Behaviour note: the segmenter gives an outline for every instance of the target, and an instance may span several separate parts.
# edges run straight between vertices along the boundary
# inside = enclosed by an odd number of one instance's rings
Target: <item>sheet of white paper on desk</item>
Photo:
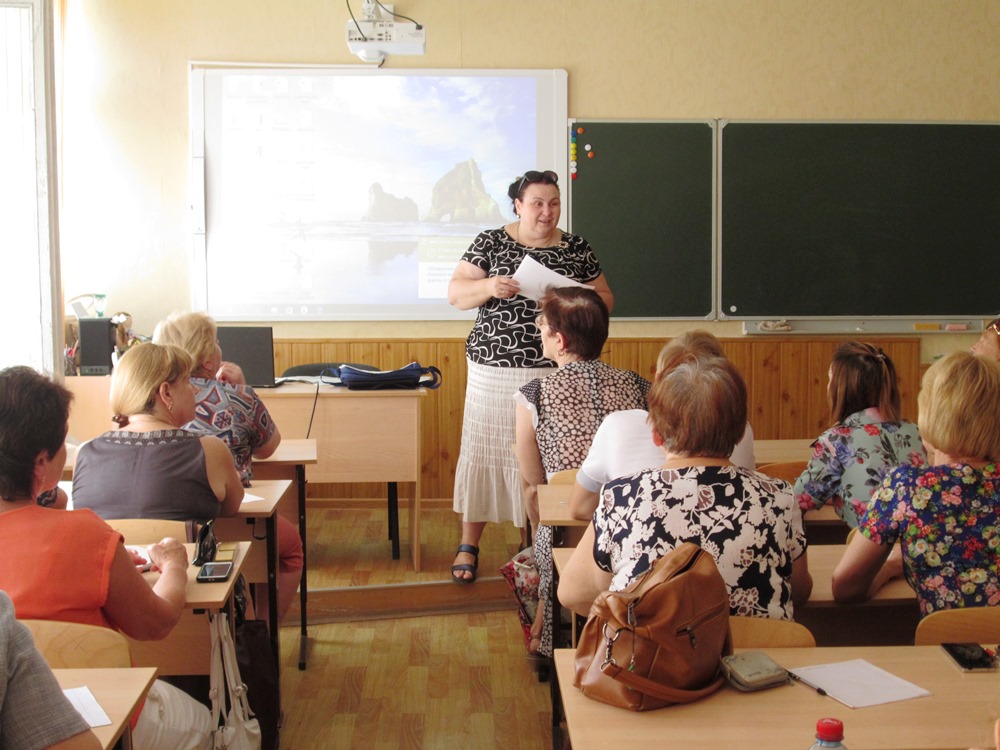
[[[244,493],[243,503],[261,501],[265,499],[260,496],[255,495],[249,492]]]
[[[880,668],[862,659],[807,667],[801,667],[789,670],[811,685],[821,688],[831,697],[849,707],[859,708],[927,696],[931,693]]]
[[[576,286],[593,289],[593,287],[576,281],[551,270],[529,256],[525,256],[512,278],[518,281],[520,288],[519,295],[538,301],[550,287]]]
[[[110,725],[111,721],[87,686],[63,689],[63,691],[67,698],[80,715],[86,720],[91,728]]]
[[[136,566],[140,571],[144,572],[150,570],[152,565],[146,545],[138,545],[124,544],[127,550],[133,551],[146,561],[145,565],[141,566]]]

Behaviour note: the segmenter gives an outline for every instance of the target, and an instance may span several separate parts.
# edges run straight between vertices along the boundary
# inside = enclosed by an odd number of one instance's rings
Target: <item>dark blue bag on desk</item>
[[[415,361],[402,368],[387,371],[362,369],[345,364],[327,371],[340,379],[340,384],[352,390],[413,389],[419,388],[438,389],[441,384],[441,371],[433,366],[423,367]]]

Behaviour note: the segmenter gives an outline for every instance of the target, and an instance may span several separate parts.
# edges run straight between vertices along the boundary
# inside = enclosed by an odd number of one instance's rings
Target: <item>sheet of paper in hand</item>
[[[549,288],[574,286],[594,289],[589,285],[583,284],[560,274],[546,267],[529,256],[525,256],[512,278],[518,281],[520,285],[520,295],[536,301],[540,299]]]

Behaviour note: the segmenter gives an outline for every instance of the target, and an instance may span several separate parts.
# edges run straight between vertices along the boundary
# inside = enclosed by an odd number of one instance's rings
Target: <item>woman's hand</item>
[[[216,380],[235,385],[246,385],[246,378],[241,368],[233,362],[223,362],[216,374]]]
[[[186,549],[182,543],[173,538],[168,537],[155,544],[149,545],[148,550],[153,569],[164,571],[169,567],[173,566],[185,571],[189,564]]]
[[[519,282],[511,277],[503,276],[495,276],[488,279],[491,296],[500,299],[508,299],[518,294],[520,290]]]

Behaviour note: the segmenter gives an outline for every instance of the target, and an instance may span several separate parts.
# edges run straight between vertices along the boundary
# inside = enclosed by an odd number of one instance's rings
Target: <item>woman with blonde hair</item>
[[[1000,511],[1000,364],[988,357],[957,351],[934,363],[925,373],[918,399],[920,431],[928,448],[929,467],[900,466],[890,471],[872,497],[855,534],[833,574],[833,593],[838,602],[858,601],[872,595],[898,571],[884,564],[898,540],[902,550],[902,571],[917,594],[922,616],[941,609],[1000,605],[1000,566],[998,562]]]
[[[569,503],[571,514],[580,520],[589,520],[597,508],[599,490],[604,483],[614,478],[659,465],[663,460],[663,450],[653,442],[647,411],[642,408],[615,412],[606,416],[597,431],[587,455],[576,476]],[[670,340],[661,350],[657,358],[656,379],[682,362],[697,358],[725,358],[721,343],[712,333],[701,329],[696,329]],[[729,458],[735,464],[751,470],[755,468],[753,432],[748,421],[743,433]]]
[[[873,491],[881,482],[887,471],[900,464],[923,465],[926,457],[917,426],[900,418],[900,397],[896,371],[892,360],[882,349],[867,343],[850,341],[838,347],[830,366],[827,392],[833,425],[814,441],[812,455],[804,471],[795,482],[794,493],[803,512],[819,508],[831,501],[837,513],[849,527],[856,527]]]
[[[183,428],[194,417],[195,393],[189,379],[190,360],[183,350],[170,345],[143,344],[127,351],[112,374],[111,405],[118,428],[87,442],[79,449],[73,479],[73,507],[91,509],[104,519],[133,518],[155,518],[204,522],[221,515],[233,515],[240,507],[244,492],[226,445],[218,438],[198,434]]]
[[[214,318],[202,312],[173,314],[157,325],[153,337],[155,342],[180,346],[192,360],[191,383],[196,390],[194,415],[184,427],[196,433],[218,437],[227,445],[244,487],[250,487],[253,479],[252,458],[262,459],[271,456],[280,444],[281,435],[262,400],[246,382],[241,368],[230,362],[223,361]],[[296,525],[279,513],[276,522],[279,560],[278,585],[278,608],[279,622],[291,606],[301,578],[304,563],[303,544]]]

